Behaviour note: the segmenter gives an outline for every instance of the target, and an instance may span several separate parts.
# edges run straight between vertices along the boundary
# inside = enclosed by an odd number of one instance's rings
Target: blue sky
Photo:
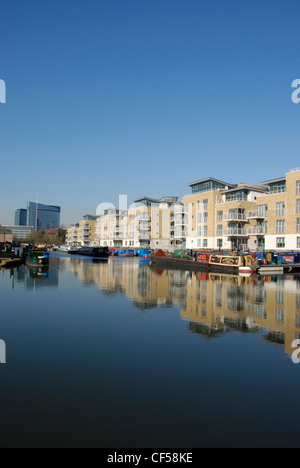
[[[299,0],[253,0],[249,2],[236,0],[1,0],[1,55],[0,76],[7,84],[7,104],[0,104],[0,152],[2,165],[0,191],[0,224],[12,223],[15,208],[25,207],[26,201],[35,200],[38,192],[39,202],[62,205],[62,222],[67,225],[78,221],[83,214],[96,212],[97,205],[102,202],[117,203],[119,194],[128,194],[129,201],[142,196],[159,197],[166,195],[182,196],[189,193],[188,183],[209,176],[232,182],[260,183],[264,180],[277,177],[300,165],[299,135],[300,123],[300,105],[291,103],[292,81],[300,77]]]

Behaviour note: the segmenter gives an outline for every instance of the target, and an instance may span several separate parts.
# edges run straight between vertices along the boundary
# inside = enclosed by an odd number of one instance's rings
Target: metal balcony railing
[[[242,222],[245,221],[245,222],[247,221],[246,216],[245,214],[237,213],[227,213],[229,214],[225,214],[223,218],[225,222],[236,221]]]
[[[247,228],[247,235],[266,235],[268,233],[268,229],[265,227],[261,226],[257,226],[255,227]]]
[[[267,216],[266,213],[259,212],[258,210],[251,210],[247,212],[247,218],[250,219],[263,219]]]
[[[246,229],[238,228],[232,228],[224,230],[224,235],[225,235],[229,237],[246,237],[247,235]]]

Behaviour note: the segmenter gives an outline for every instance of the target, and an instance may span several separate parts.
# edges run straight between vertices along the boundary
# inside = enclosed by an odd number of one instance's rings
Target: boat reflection
[[[59,283],[59,272],[58,268],[23,266],[21,268],[15,269],[13,273],[15,282],[19,284],[24,284],[25,291],[30,292],[46,288],[57,288]]]
[[[262,340],[282,347],[289,356],[293,353],[292,343],[296,339],[300,339],[300,277],[293,276],[243,277],[221,274],[187,272],[178,270],[153,269],[143,261],[132,259],[120,259],[116,258],[104,263],[97,264],[71,259],[63,259],[66,264],[66,269],[73,272],[84,285],[96,284],[106,295],[124,294],[132,300],[135,307],[141,311],[147,310],[159,307],[173,307],[180,308],[181,318],[189,323],[187,328],[189,332],[196,333],[209,338],[233,331],[237,331],[245,333],[262,332]]]

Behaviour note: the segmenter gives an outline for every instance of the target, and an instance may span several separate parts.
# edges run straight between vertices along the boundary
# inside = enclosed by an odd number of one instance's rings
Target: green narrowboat
[[[27,253],[26,264],[29,266],[36,266],[45,267],[49,265],[49,253],[44,249],[32,249],[34,250],[29,250],[28,255]]]

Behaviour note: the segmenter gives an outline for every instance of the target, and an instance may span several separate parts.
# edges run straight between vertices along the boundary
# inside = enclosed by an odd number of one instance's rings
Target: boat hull
[[[110,252],[108,248],[82,248],[81,250],[80,248],[76,254],[76,255],[88,257],[93,258],[105,259],[110,257]]]
[[[223,265],[219,264],[203,263],[187,259],[181,259],[169,257],[151,257],[149,262],[151,266],[155,267],[156,266],[174,269],[183,269],[193,271],[199,271],[221,273],[238,274],[246,272],[245,267],[241,272],[239,266]],[[251,269],[247,269],[247,274],[252,274],[253,272]]]

